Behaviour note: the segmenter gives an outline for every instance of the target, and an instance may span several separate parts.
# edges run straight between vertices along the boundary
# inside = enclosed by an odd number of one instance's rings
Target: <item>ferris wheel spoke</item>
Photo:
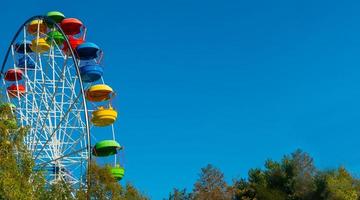
[[[61,94],[60,106],[62,111],[64,108],[64,103],[65,93],[64,88],[65,82],[64,80]],[[60,131],[59,138],[65,139],[63,138],[66,136],[66,132],[64,131],[64,132],[62,136]],[[65,131],[66,130],[69,123],[65,123],[64,128],[64,129]],[[73,99],[74,95],[74,93],[71,93],[70,102]],[[70,115],[66,116],[66,121],[69,121],[70,116],[68,116]],[[63,144],[60,145],[58,150],[60,151],[60,149]],[[76,126],[76,124],[74,123],[71,125]],[[72,132],[75,129],[72,129],[71,134]],[[75,109],[77,109],[76,106],[75,104]],[[69,71],[68,69],[67,71]],[[66,73],[65,71],[64,73]],[[72,91],[74,91],[73,89]],[[63,139],[62,141],[64,141]],[[75,85],[74,86],[75,88]]]
[[[47,150],[43,152],[45,153],[43,154],[47,157],[43,157],[39,156],[39,158],[37,162],[44,160],[42,161],[44,161],[50,158],[53,158],[54,156],[54,155],[51,151]],[[37,149],[37,147],[34,148]]]
[[[51,134],[49,139],[47,141],[46,139],[45,145],[49,142],[51,137],[55,134],[57,129],[59,128],[61,124],[64,120],[64,117],[65,117],[68,115],[72,108],[74,104],[74,103],[72,104],[71,104],[70,108],[66,111],[65,116],[64,116],[59,123],[55,129]],[[35,160],[44,148],[44,145],[42,149],[41,147],[41,149],[35,157]],[[81,95],[81,92],[77,97],[75,102],[78,100]]]
[[[84,135],[80,136],[77,140],[73,141],[72,141],[71,145],[68,145],[68,147],[64,148],[63,152],[65,153],[66,152],[70,150],[73,150],[74,151],[76,146],[84,140],[84,138],[82,138],[86,135]]]
[[[71,130],[67,132],[64,131],[63,135],[62,136],[62,141],[64,141],[59,147],[60,151],[62,152],[66,152],[66,150],[64,150],[64,146],[69,144],[71,142],[69,141],[74,142],[75,142],[73,138],[70,136],[74,135],[74,131],[76,130],[81,131],[83,131],[81,127],[81,123],[80,125],[77,125],[77,121],[74,120],[72,126],[77,128],[71,128]],[[70,127],[65,127],[68,128]]]
[[[86,125],[82,122],[81,117],[80,113],[82,112],[76,112],[79,113],[75,115],[74,118],[76,117],[78,121],[74,120],[74,125],[77,121],[79,123],[77,124],[81,127],[83,127]],[[75,93],[72,93],[70,99],[72,99],[75,95]],[[72,129],[69,135],[72,135],[74,130],[76,129]],[[76,109],[82,109],[82,105],[79,105],[81,106]],[[70,123],[66,123],[68,124],[65,124],[65,129],[66,127],[66,126]],[[64,133],[63,137],[67,136]],[[68,136],[69,139],[72,137]],[[71,120],[73,120],[72,118]],[[61,146],[60,148],[62,148]]]
[[[40,170],[48,164],[52,162],[57,161],[64,158],[69,156],[72,155],[76,154],[85,150],[87,149],[85,148],[81,149],[80,149],[76,151],[68,153],[69,154],[63,155],[61,156],[52,160],[46,162],[40,163],[35,166],[40,167],[41,167]]]

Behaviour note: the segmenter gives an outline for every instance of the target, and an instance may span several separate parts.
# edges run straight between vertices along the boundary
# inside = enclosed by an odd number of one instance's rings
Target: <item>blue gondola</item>
[[[88,60],[97,58],[100,51],[100,49],[96,44],[89,42],[85,42],[76,47],[76,51],[78,56],[80,60]]]
[[[103,73],[103,67],[98,64],[86,64],[80,67],[80,71],[81,77],[83,82],[93,82],[98,80],[102,77]]]
[[[24,54],[25,52],[25,45],[26,47],[26,51],[27,53],[31,53],[32,51],[30,47],[31,46],[31,42],[30,41],[26,41],[24,45],[24,42],[19,42],[14,45],[15,51],[18,53]]]
[[[35,64],[33,60],[32,60],[28,57],[26,57],[27,70],[28,69],[33,69],[35,68]],[[25,56],[24,56],[18,60],[18,62],[17,67],[20,68],[25,68]]]

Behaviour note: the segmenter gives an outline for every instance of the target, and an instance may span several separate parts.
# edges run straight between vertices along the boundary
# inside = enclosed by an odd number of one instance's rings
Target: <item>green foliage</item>
[[[40,198],[40,200],[47,200],[51,199],[58,200],[72,200],[76,199],[72,196],[72,192],[73,192],[71,188],[67,183],[63,181],[59,181],[51,185],[50,188],[49,187]]]
[[[357,195],[356,185],[354,180],[351,176],[346,170],[345,168],[341,167],[340,168],[333,172],[328,174],[326,180],[328,196],[328,199],[335,200],[354,200],[358,199],[358,193]]]
[[[264,200],[268,199],[291,200],[354,200],[358,199],[359,187],[359,182],[355,179],[343,168],[333,171],[323,172],[316,169],[313,163],[313,159],[307,154],[299,150],[288,156],[286,156],[279,162],[270,160],[266,161],[264,170],[256,169],[249,170],[249,180],[241,179],[234,183],[235,193],[235,200],[252,199]]]
[[[236,192],[235,193],[236,199],[287,199],[289,200],[312,199],[315,189],[315,185],[313,177],[316,173],[312,158],[309,155],[298,150],[289,156],[285,156],[280,162],[269,160],[265,162],[265,170],[253,169],[249,171],[249,177],[248,181],[242,179],[235,183]]]
[[[12,112],[12,104],[1,104],[0,107],[0,180],[0,199],[38,199],[43,195],[45,182],[41,174],[41,173],[33,171],[34,164],[32,159],[23,142],[23,140],[27,132],[27,127],[19,127],[17,126],[15,117]]]

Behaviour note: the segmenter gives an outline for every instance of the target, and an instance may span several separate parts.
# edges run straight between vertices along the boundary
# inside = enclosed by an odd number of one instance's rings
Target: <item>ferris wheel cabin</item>
[[[51,44],[52,40],[53,41],[58,45],[64,44],[62,43],[65,41],[65,37],[58,31],[52,31],[47,34],[47,38],[46,40],[48,44]]]
[[[23,74],[22,70],[18,69],[10,69],[6,72],[5,76],[5,80],[8,81],[17,81],[22,80]]]
[[[51,18],[53,20],[57,23],[60,23],[65,17],[63,13],[56,11],[52,11],[47,13],[47,17]]]
[[[95,144],[95,145],[92,152],[93,155],[99,157],[105,157],[117,154],[117,151],[122,149],[120,148],[122,148],[119,143],[114,140],[104,140]]]
[[[30,47],[32,51],[38,53],[42,53],[47,52],[50,48],[50,46],[44,38],[37,38],[33,39]]]
[[[73,50],[75,50],[77,46],[83,43],[85,41],[81,38],[77,38],[72,36],[68,36],[68,38],[70,45]],[[64,44],[63,50],[64,52],[68,52],[69,50],[68,44],[65,41]]]
[[[112,171],[110,171],[114,178],[118,181],[120,181],[123,177],[125,173],[125,169],[119,165],[118,165],[114,167],[113,166],[110,170]]]
[[[13,84],[8,87],[7,86],[7,91],[10,98],[20,97],[25,94],[26,90],[25,91],[25,86],[21,84]]]
[[[37,35],[38,33],[38,29],[41,34],[45,34],[47,31],[47,27],[43,20],[39,19],[37,19],[32,21],[31,21],[28,26],[27,28],[28,32],[32,35]]]
[[[18,42],[14,45],[15,49],[15,52],[22,54],[24,54],[25,52],[26,49],[26,53],[30,53],[32,52],[32,51],[31,47],[30,49],[31,43],[30,41],[27,41],[23,42]]]
[[[92,85],[89,89],[86,90],[86,99],[91,102],[100,102],[110,100],[115,94],[113,90],[110,86],[103,84]]]
[[[76,47],[76,51],[77,55],[78,56],[80,60],[89,60],[97,58],[100,51],[101,51],[99,47],[95,44],[90,42],[84,42]]]
[[[80,67],[80,74],[83,82],[88,82],[86,83],[94,82],[98,80],[102,77],[103,73],[103,67],[98,64],[94,63],[95,64],[86,64]]]
[[[110,106],[107,108],[103,107],[105,106],[100,106],[98,109],[92,112],[92,116],[91,121],[94,125],[94,126],[98,126],[102,127],[111,125],[116,121],[117,117],[117,111],[115,110]]]
[[[23,69],[27,68],[28,69],[33,69],[35,68],[35,64],[33,60],[28,57],[25,58],[25,56],[22,56],[19,60],[18,58],[17,66],[18,68]]]
[[[62,20],[60,25],[62,29],[66,35],[70,35],[72,36],[80,33],[81,31],[82,26],[83,28],[83,24],[79,19],[73,18],[66,18]]]

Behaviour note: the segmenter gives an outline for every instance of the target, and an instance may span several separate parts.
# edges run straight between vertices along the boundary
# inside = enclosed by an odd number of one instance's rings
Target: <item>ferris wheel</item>
[[[103,53],[99,46],[93,43],[85,41],[87,29],[79,19],[73,18],[66,18],[61,12],[53,11],[43,16],[35,16],[29,19],[19,28],[10,44],[1,69],[2,95],[7,102],[11,104],[20,126],[27,126],[29,130],[24,141],[35,162],[35,170],[40,170],[44,172],[48,184],[52,184],[61,180],[71,184],[74,189],[87,187],[91,159],[95,157],[109,157],[113,159],[111,172],[116,180],[121,180],[124,175],[124,169],[117,158],[122,148],[115,138],[114,123],[118,116],[117,111],[113,108],[111,103],[115,96],[114,90],[104,82],[103,75],[104,67],[102,63]],[[92,129],[101,127],[111,131],[102,134],[105,140],[98,140]]]

